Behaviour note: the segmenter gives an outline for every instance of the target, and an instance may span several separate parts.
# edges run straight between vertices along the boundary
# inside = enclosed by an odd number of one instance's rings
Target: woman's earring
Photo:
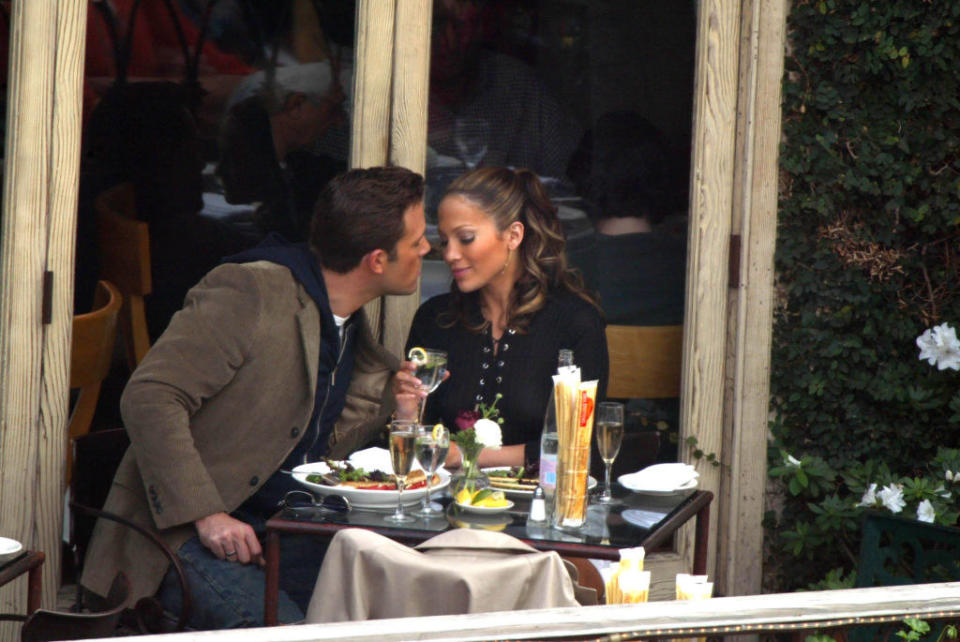
[[[502,275],[506,270],[510,263],[510,259],[512,254],[512,249],[508,247],[508,254],[505,262],[503,267],[502,268],[499,272],[497,276]]]

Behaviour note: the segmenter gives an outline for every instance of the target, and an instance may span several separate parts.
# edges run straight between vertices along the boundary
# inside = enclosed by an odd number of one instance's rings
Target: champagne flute
[[[414,375],[421,383],[421,387],[428,395],[435,391],[442,382],[446,373],[447,355],[446,351],[414,347],[408,352],[408,359],[417,365]],[[426,397],[420,402],[418,418],[418,422],[422,424],[426,401]]]
[[[393,514],[385,517],[386,522],[403,523],[415,521],[415,518],[404,513],[402,501],[402,494],[406,481],[406,476],[410,471],[414,457],[414,448],[417,424],[411,420],[393,420],[389,428],[389,448],[394,475],[396,479],[398,493],[397,508]]]
[[[605,483],[604,488],[597,500],[600,503],[612,503],[611,467],[619,452],[624,432],[624,404],[613,402],[602,402],[597,406],[596,423],[597,444],[601,458],[605,465]]]
[[[445,459],[450,445],[449,432],[442,424],[438,424],[434,427],[420,426],[415,445],[415,452],[417,459],[427,476],[426,492],[422,500],[420,515],[427,517],[443,515],[443,509],[431,503],[430,498],[430,486],[435,472]]]

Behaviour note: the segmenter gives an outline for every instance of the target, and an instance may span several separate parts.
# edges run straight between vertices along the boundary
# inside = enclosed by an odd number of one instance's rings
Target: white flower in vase
[[[477,420],[473,427],[476,439],[483,447],[496,450],[501,448],[502,444],[502,435],[500,427],[496,421],[486,418],[482,418]]]

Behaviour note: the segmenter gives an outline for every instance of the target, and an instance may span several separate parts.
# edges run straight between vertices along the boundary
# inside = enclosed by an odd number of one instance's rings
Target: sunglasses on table
[[[317,512],[342,514],[350,511],[351,505],[345,497],[335,494],[323,496],[322,500],[318,502],[312,493],[299,490],[293,490],[286,493],[279,503],[277,507],[296,515],[310,515]]]

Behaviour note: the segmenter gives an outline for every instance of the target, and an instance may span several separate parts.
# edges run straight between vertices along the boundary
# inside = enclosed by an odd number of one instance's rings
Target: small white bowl
[[[5,563],[15,558],[23,552],[24,548],[20,542],[9,538],[0,537],[0,564]]]

